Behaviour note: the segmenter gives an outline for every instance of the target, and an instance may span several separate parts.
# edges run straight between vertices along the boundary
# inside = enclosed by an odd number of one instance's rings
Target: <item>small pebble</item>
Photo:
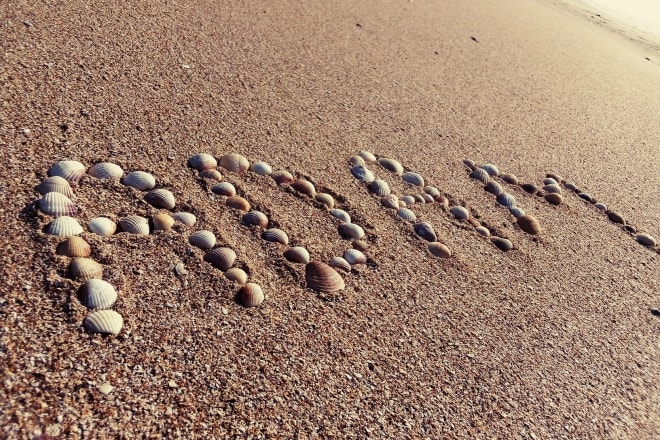
[[[99,390],[102,394],[107,395],[111,393],[113,391],[114,387],[108,383],[107,382],[98,387]]]

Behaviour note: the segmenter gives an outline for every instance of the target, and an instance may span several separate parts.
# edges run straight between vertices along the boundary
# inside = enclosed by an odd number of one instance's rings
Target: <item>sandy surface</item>
[[[125,438],[657,438],[660,434],[660,319],[649,310],[660,308],[660,269],[657,250],[645,248],[591,205],[569,191],[560,207],[507,185],[525,211],[539,220],[544,231],[537,238],[523,232],[468,173],[463,159],[493,163],[525,182],[540,183],[548,170],[556,172],[624,216],[635,228],[660,238],[660,82],[659,53],[651,46],[626,39],[558,2],[524,1],[235,2],[141,1],[132,6],[74,0],[65,2],[1,2],[0,208],[2,213],[2,294],[0,300],[0,437]],[[107,238],[83,233],[120,297],[113,308],[124,316],[124,328],[116,338],[89,334],[80,326],[87,312],[75,297],[79,282],[70,279],[68,258],[54,254],[60,240],[41,231],[52,220],[34,207],[39,195],[34,189],[55,161],[116,162],[126,171],[146,170],[177,197],[177,209],[195,213],[198,224],[141,237],[123,233]],[[198,151],[220,156],[233,151],[312,180],[318,189],[329,192],[367,233],[369,261],[343,276],[347,287],[336,295],[321,295],[305,287],[304,268],[282,258],[283,246],[262,241],[258,229],[241,226],[239,216],[185,162]],[[445,260],[432,256],[418,237],[351,176],[348,159],[362,149],[399,160],[516,245],[506,254],[435,204],[412,207],[419,217],[431,223],[454,256]],[[317,260],[326,261],[352,245],[337,235],[337,222],[316,204],[264,176],[223,172],[228,182]],[[74,188],[81,224],[96,216],[151,215],[157,211],[143,201],[144,194],[117,182],[84,177]],[[204,252],[188,245],[187,236],[198,229],[211,229],[267,294],[263,306],[247,310],[233,300],[238,287],[201,259]],[[400,195],[413,190],[375,164],[368,166]],[[173,268],[181,261],[188,273],[178,277]]]

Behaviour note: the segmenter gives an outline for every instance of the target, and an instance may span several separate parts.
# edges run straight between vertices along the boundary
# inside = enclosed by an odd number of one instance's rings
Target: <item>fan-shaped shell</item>
[[[188,239],[189,243],[194,246],[203,249],[212,249],[216,242],[216,238],[212,231],[205,230],[200,230],[191,234]]]
[[[214,180],[219,182],[223,180],[223,176],[218,169],[213,168],[211,169],[207,169],[200,171],[199,176],[206,179]]]
[[[117,293],[111,284],[101,279],[96,278],[88,280],[80,287],[78,295],[81,303],[89,309],[94,309],[98,310],[109,309],[117,301]]]
[[[129,216],[119,220],[119,226],[122,231],[134,234],[143,235],[149,235],[149,226],[148,219],[140,216],[134,215]]]
[[[352,156],[348,161],[350,165],[355,166],[359,165],[363,166],[367,165],[366,164],[365,160],[362,157],[358,156]]]
[[[501,185],[497,182],[493,180],[490,180],[485,186],[485,191],[486,191],[496,196],[498,196],[504,192],[504,190]]]
[[[228,182],[219,182],[212,187],[212,192],[216,194],[224,196],[231,197],[236,195],[236,191],[235,186]]]
[[[351,219],[350,215],[346,212],[340,209],[330,209],[330,214],[334,217],[346,223],[351,223]]]
[[[254,163],[250,166],[250,171],[251,171],[259,175],[266,176],[272,174],[272,168],[268,163],[259,161]]]
[[[319,193],[315,195],[315,200],[323,204],[327,209],[331,209],[333,208],[335,203],[334,199],[330,194],[326,193]]]
[[[262,304],[265,298],[262,290],[260,286],[254,283],[247,283],[241,288],[237,294],[236,298],[237,302],[246,307],[257,307]]]
[[[546,177],[543,181],[544,185],[555,185],[559,183],[554,179],[554,178]]]
[[[102,179],[120,179],[123,175],[123,169],[119,165],[112,163],[106,162],[102,162],[94,165],[88,170],[88,174],[95,178]]]
[[[159,213],[153,216],[152,219],[154,226],[154,230],[160,230],[164,231],[171,230],[174,225],[175,221],[173,217],[167,213]]]
[[[516,176],[511,174],[505,174],[507,173],[503,174],[500,177],[503,181],[510,184],[517,185],[519,181],[518,180]]]
[[[346,249],[343,254],[343,258],[350,264],[352,265],[365,264],[367,260],[365,255],[360,251],[356,249]]]
[[[636,241],[644,246],[651,247],[655,247],[657,243],[655,239],[655,238],[648,234],[644,233],[640,233],[635,236]]]
[[[237,267],[233,267],[225,271],[224,274],[227,279],[231,281],[236,282],[241,285],[246,283],[248,277],[245,271]]]
[[[172,217],[177,221],[189,227],[193,227],[196,222],[196,217],[194,214],[187,212],[177,212],[172,214]]]
[[[37,185],[36,189],[40,194],[44,195],[51,192],[55,192],[60,193],[70,198],[73,197],[74,193],[68,181],[62,177],[58,176],[52,176],[47,178],[38,185]]]
[[[70,273],[74,279],[84,281],[95,278],[102,278],[103,274],[103,266],[97,262],[89,258],[77,258],[72,261],[70,265]]]
[[[429,223],[424,222],[420,222],[413,225],[414,231],[422,238],[427,241],[432,242],[437,241],[437,236],[433,228]]]
[[[554,205],[560,205],[563,201],[563,197],[561,194],[555,193],[549,193],[544,196],[545,200]]]
[[[523,215],[517,219],[517,223],[522,230],[530,234],[535,235],[539,234],[541,230],[538,220],[534,217],[530,215]]]
[[[597,209],[598,209],[602,211],[606,211],[608,210],[607,205],[601,202],[599,202],[594,205]]]
[[[310,260],[310,256],[308,251],[303,247],[296,246],[298,247],[292,247],[287,249],[284,253],[284,257],[288,260],[295,263],[307,264]]]
[[[402,202],[407,206],[414,205],[416,201],[414,197],[411,195],[406,195],[400,198],[401,203]]]
[[[382,205],[388,208],[394,209],[398,209],[399,207],[399,201],[397,196],[393,194],[388,194],[390,195],[385,196],[380,199]]]
[[[271,174],[271,178],[278,184],[282,185],[283,184],[289,184],[294,181],[294,177],[288,171],[280,170],[279,171],[275,171]]]
[[[48,171],[49,176],[58,176],[63,178],[70,183],[78,183],[81,178],[85,174],[86,168],[83,164],[77,161],[66,160],[58,162],[50,168],[49,173]]]
[[[614,211],[609,211],[608,210],[607,215],[610,221],[614,223],[621,224],[626,224],[626,222],[622,215]]]
[[[58,245],[56,251],[57,255],[62,255],[70,257],[88,257],[91,253],[91,247],[85,240],[77,236],[73,236],[68,238]]]
[[[390,172],[394,173],[398,175],[402,175],[404,171],[402,165],[397,161],[393,159],[387,158],[382,158],[377,160],[381,167]]]
[[[468,159],[464,159],[463,162],[464,166],[465,165],[472,170],[473,170],[477,168],[477,164],[472,160]]]
[[[431,186],[427,186],[423,188],[425,193],[430,195],[434,198],[440,195],[441,194],[439,190],[435,187]]]
[[[366,183],[369,183],[375,180],[374,174],[365,166],[361,165],[357,165],[351,168],[351,172],[355,178]]]
[[[204,255],[204,260],[208,262],[214,266],[222,271],[225,271],[229,269],[233,266],[237,256],[234,250],[230,248],[225,247],[222,247],[211,250]]]
[[[344,289],[345,285],[344,281],[337,271],[327,264],[317,261],[312,261],[307,264],[305,269],[307,286],[312,289],[319,292],[328,293],[339,291]]]
[[[521,186],[524,191],[528,193],[533,194],[537,193],[539,189],[535,184],[530,183],[526,183]]]
[[[372,153],[368,151],[363,150],[358,153],[358,155],[361,157],[367,162],[376,162],[377,160],[376,156]]]
[[[495,165],[488,163],[484,164],[479,167],[484,170],[491,176],[497,176],[499,175],[499,171]]]
[[[449,248],[445,245],[441,243],[437,242],[430,242],[428,245],[428,249],[431,254],[440,258],[451,258],[451,252]]]
[[[368,186],[369,191],[379,196],[386,196],[390,194],[390,189],[388,183],[385,181],[380,179],[376,179],[369,183]]]
[[[83,231],[83,229],[75,218],[67,216],[60,216],[53,220],[46,228],[46,232],[49,234],[64,237],[68,237],[81,234]]]
[[[267,216],[262,212],[254,210],[245,214],[242,218],[243,223],[247,225],[256,225],[262,228],[266,228],[268,224],[269,220]]]
[[[141,191],[151,190],[155,187],[156,181],[155,177],[147,172],[141,171],[133,171],[126,175],[123,180],[123,184],[127,186],[135,188]]]
[[[505,252],[510,250],[513,249],[513,245],[511,241],[507,239],[501,237],[493,236],[495,237],[491,237],[491,242],[499,249]]]
[[[559,185],[555,183],[553,184],[548,184],[544,185],[543,190],[547,193],[556,193],[561,194],[562,192],[560,185]]]
[[[219,161],[220,166],[228,170],[236,173],[240,173],[244,172],[248,170],[250,166],[249,161],[244,157],[240,155],[235,153],[231,153],[221,157]]]
[[[313,184],[306,180],[300,179],[291,183],[291,187],[297,191],[304,194],[308,195],[312,197],[316,194],[316,190]]]
[[[189,166],[200,171],[216,168],[217,166],[217,162],[215,158],[211,155],[207,153],[199,153],[190,157],[188,161]]]
[[[519,218],[525,215],[525,212],[522,208],[515,206],[509,209],[509,210],[512,215],[517,218]]]
[[[77,209],[74,203],[65,195],[59,192],[48,192],[38,201],[39,208],[42,212],[53,217],[68,216],[73,216],[77,213]]]
[[[351,269],[351,264],[342,257],[334,257],[329,261],[328,265],[334,268],[340,269],[350,273]]]
[[[176,204],[176,200],[172,192],[168,190],[164,189],[155,189],[146,194],[144,198],[148,203],[157,208],[167,209],[170,210],[174,208]]]
[[[262,238],[267,241],[274,242],[282,244],[287,245],[289,240],[286,233],[280,229],[275,228],[271,228],[264,231],[262,235]]]
[[[463,220],[469,219],[470,215],[468,209],[462,206],[454,206],[449,209],[450,212],[456,219]]]
[[[516,206],[516,201],[514,196],[509,193],[504,192],[497,196],[496,201],[500,204],[504,206],[509,209],[515,206]]]
[[[425,194],[427,193],[421,195],[424,200],[425,203],[434,203],[435,201],[434,197],[429,194]]]
[[[247,213],[250,209],[250,203],[245,199],[239,196],[232,196],[227,199],[226,204],[230,207]]]
[[[83,325],[88,332],[95,333],[99,333],[117,335],[121,330],[123,326],[123,319],[121,315],[113,310],[101,310],[90,313],[84,320]]]
[[[424,181],[423,177],[417,173],[413,172],[406,172],[402,175],[402,179],[406,182],[416,186],[423,187],[425,182]]]
[[[490,230],[487,228],[483,226],[479,226],[475,228],[475,230],[476,232],[485,237],[490,237]]]
[[[476,168],[471,172],[470,177],[471,178],[478,180],[485,184],[487,184],[490,180],[490,176],[487,171],[481,168]]]
[[[344,238],[349,239],[360,239],[364,237],[365,233],[362,227],[356,224],[352,223],[343,223],[338,226],[338,231],[340,235]]]
[[[88,227],[89,231],[96,234],[101,236],[108,237],[115,233],[117,228],[117,224],[109,218],[105,217],[98,217],[91,219],[88,223]]]
[[[399,208],[397,211],[397,216],[404,220],[405,221],[410,222],[414,222],[418,219],[417,218],[414,212],[407,208]]]

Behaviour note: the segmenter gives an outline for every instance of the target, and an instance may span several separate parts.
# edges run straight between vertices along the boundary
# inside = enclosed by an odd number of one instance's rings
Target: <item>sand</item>
[[[1,3],[0,207],[2,214],[2,293],[0,301],[0,436],[10,438],[337,438],[656,438],[660,435],[659,344],[660,273],[657,250],[645,248],[593,206],[566,190],[564,204],[552,207],[541,198],[508,186],[526,212],[538,218],[543,232],[537,237],[524,233],[467,172],[463,159],[493,163],[525,182],[541,183],[547,171],[554,171],[618,212],[639,230],[660,238],[660,123],[660,55],[654,46],[613,30],[582,7],[552,1],[531,1],[229,2],[72,2]],[[116,309],[126,321],[117,337],[88,334],[80,325],[87,312],[75,296],[80,283],[68,274],[69,258],[54,254],[61,239],[43,233],[51,218],[35,209],[36,187],[53,164],[63,159],[117,163],[126,171],[145,170],[176,195],[178,209],[195,213],[198,224],[140,237],[123,233],[107,238],[84,232],[94,259],[104,265],[104,278],[120,290]],[[368,262],[343,275],[347,288],[335,294],[322,295],[306,287],[303,266],[283,259],[283,246],[262,241],[258,229],[241,226],[239,217],[186,162],[199,151],[219,157],[232,151],[311,180],[319,190],[328,191],[366,232]],[[432,256],[408,224],[397,219],[351,175],[348,159],[362,150],[398,160],[515,244],[506,254],[435,204],[413,207],[418,217],[431,223],[453,255],[448,260]],[[245,197],[317,260],[326,261],[352,245],[337,235],[337,222],[314,203],[264,176],[223,172]],[[97,216],[154,215],[140,190],[86,176],[74,188],[81,223]],[[233,248],[252,281],[261,285],[267,298],[259,308],[245,308],[233,301],[238,287],[203,260],[204,251],[187,245],[187,235],[202,228],[215,232],[219,244]],[[375,164],[368,166],[400,196],[411,188]],[[187,274],[174,271],[182,262]]]

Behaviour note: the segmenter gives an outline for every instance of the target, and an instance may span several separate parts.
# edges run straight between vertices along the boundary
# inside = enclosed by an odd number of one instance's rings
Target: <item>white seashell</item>
[[[417,218],[413,211],[407,208],[399,208],[397,211],[397,216],[406,221],[410,222],[414,222],[418,219]]]
[[[73,278],[77,280],[84,281],[95,278],[102,278],[103,274],[103,266],[97,262],[89,258],[75,258],[70,265],[70,272]]]
[[[214,234],[210,231],[206,230],[201,230],[191,234],[188,240],[190,244],[196,247],[203,249],[212,249],[216,242],[216,238]]]
[[[121,167],[115,164],[107,162],[102,162],[94,165],[88,170],[88,174],[89,174],[93,177],[101,179],[120,179],[123,175],[123,171]]]
[[[204,255],[204,260],[210,263],[215,267],[223,271],[230,269],[234,264],[237,257],[236,253],[230,248],[222,247],[211,250]]]
[[[379,196],[386,196],[390,194],[390,189],[388,183],[385,181],[380,179],[376,179],[369,183],[368,186],[369,191]]]
[[[422,197],[426,203],[434,203],[435,201],[434,197],[429,194],[425,194],[427,193],[423,194],[422,193]]]
[[[498,195],[496,199],[497,203],[498,203],[504,206],[509,209],[516,206],[516,201],[514,196],[509,193],[504,192],[499,195]]]
[[[475,230],[476,232],[485,237],[490,237],[490,230],[487,228],[483,226],[479,226],[475,228]]]
[[[402,165],[397,161],[393,159],[386,158],[382,158],[377,160],[381,167],[390,172],[394,173],[398,175],[402,175],[404,171]]]
[[[331,209],[333,208],[335,203],[334,199],[330,194],[326,193],[319,193],[315,195],[315,200],[323,204],[327,209]]]
[[[362,227],[356,224],[352,223],[343,223],[338,226],[338,231],[341,236],[346,239],[354,239],[358,240],[364,237],[365,233]]]
[[[478,180],[485,184],[487,184],[490,180],[490,176],[487,171],[481,168],[476,168],[471,172],[470,177],[471,178]]]
[[[175,221],[173,217],[167,213],[163,212],[157,214],[152,217],[152,221],[154,225],[154,230],[160,230],[164,231],[171,230],[174,225]]]
[[[206,179],[209,179],[217,181],[222,181],[223,177],[221,173],[217,169],[213,168],[211,169],[207,169],[200,171],[199,176]]]
[[[308,287],[318,292],[331,293],[344,289],[345,285],[344,281],[337,271],[330,266],[318,261],[312,261],[306,265],[305,271],[306,273],[306,282]]]
[[[91,247],[85,240],[77,236],[73,236],[68,238],[57,246],[56,251],[57,255],[62,255],[70,257],[88,257],[91,253]]]
[[[501,185],[497,182],[493,180],[491,180],[484,187],[486,191],[496,196],[498,196],[504,192],[504,190]]]
[[[216,168],[217,166],[217,162],[215,158],[211,155],[207,153],[200,153],[194,155],[189,158],[188,162],[189,166],[200,171]]]
[[[272,167],[268,164],[264,162],[254,162],[250,167],[250,171],[251,171],[259,175],[266,176],[271,175],[272,173]]]
[[[365,264],[367,260],[365,255],[360,251],[356,249],[346,249],[344,253],[343,252],[343,257],[349,264],[354,265],[361,264]]]
[[[544,185],[557,185],[558,183],[558,181],[551,177],[546,177],[543,181]]]
[[[262,228],[266,228],[269,221],[267,216],[263,213],[259,211],[254,210],[245,214],[242,219],[243,223],[247,225],[256,225]]]
[[[376,156],[372,153],[368,151],[362,150],[357,154],[367,162],[376,162],[377,160]]]
[[[454,206],[449,209],[449,210],[452,215],[457,219],[462,220],[466,220],[470,218],[469,210],[462,206]]]
[[[240,289],[236,296],[236,300],[242,305],[246,307],[257,307],[262,304],[265,298],[262,290],[260,286],[254,283],[247,283]]]
[[[225,277],[231,281],[236,282],[241,285],[246,283],[248,278],[247,274],[244,270],[234,267],[229,269],[224,272]]]
[[[86,281],[79,289],[79,299],[82,304],[89,309],[101,310],[108,309],[117,301],[117,293],[111,284],[101,279],[95,278]]]
[[[482,165],[478,168],[480,168],[486,171],[489,175],[490,176],[497,176],[499,175],[499,171],[495,165],[488,163]]]
[[[355,178],[366,183],[370,183],[376,179],[374,175],[366,166],[358,165],[351,168],[351,172]]]
[[[525,215],[525,211],[523,209],[516,206],[513,207],[509,209],[509,210],[512,215],[517,218],[519,218]]]
[[[133,171],[124,177],[123,182],[124,185],[135,188],[142,191],[150,190],[154,188],[156,183],[156,180],[154,176],[146,172],[142,171]]]
[[[120,219],[118,223],[120,228],[123,232],[127,232],[132,234],[145,235],[149,235],[149,226],[148,219],[140,216],[132,215],[127,217]]]
[[[241,173],[246,171],[249,169],[250,165],[249,161],[244,157],[240,155],[235,153],[231,153],[224,156],[220,158],[219,163],[222,167],[230,171],[237,173]]]
[[[349,164],[353,166],[359,166],[357,165],[363,166],[367,165],[366,164],[365,160],[362,157],[358,156],[354,156],[348,159]]]
[[[294,181],[294,177],[287,171],[279,170],[281,171],[275,171],[271,174],[271,178],[278,184],[282,185],[283,184],[289,184]]]
[[[351,223],[351,219],[350,215],[346,212],[340,209],[331,209],[330,212],[331,215],[345,223]]]
[[[416,200],[415,199],[412,195],[406,195],[404,196],[399,200],[405,204],[404,206],[410,206],[414,204],[415,204]]]
[[[52,167],[50,169],[48,173],[49,176],[58,176],[63,178],[70,183],[78,183],[79,181],[85,173],[86,168],[81,162],[75,161],[65,160],[57,163]]]
[[[177,212],[172,214],[172,217],[177,221],[189,227],[193,227],[196,222],[196,218],[194,214],[187,212]]]
[[[399,201],[397,196],[393,194],[388,195],[381,198],[381,204],[386,207],[389,208],[394,209],[398,209],[399,207]]]
[[[67,216],[60,216],[53,220],[46,228],[46,233],[53,235],[64,237],[68,237],[81,234],[83,231],[83,229],[75,218]]]
[[[120,314],[112,310],[101,310],[90,313],[84,320],[83,325],[88,332],[95,333],[100,333],[117,335],[121,330],[123,326],[123,319]]]
[[[112,235],[116,232],[117,226],[115,222],[110,219],[106,217],[97,217],[90,220],[87,225],[90,232],[97,234],[101,236],[108,237]]]
[[[430,195],[434,198],[438,197],[441,193],[440,192],[436,187],[430,186],[426,186],[424,189],[425,193]]]
[[[264,231],[262,235],[262,238],[267,241],[279,243],[281,244],[288,245],[288,237],[286,233],[280,229],[275,228],[271,228]]]
[[[36,189],[40,194],[44,195],[50,192],[57,192],[62,194],[70,198],[73,197],[74,193],[68,181],[62,177],[58,176],[52,176],[47,178],[38,185],[37,185]]]
[[[316,190],[313,184],[306,180],[300,179],[291,183],[291,187],[297,191],[312,197],[316,194]]]
[[[236,189],[231,183],[227,182],[221,182],[216,184],[212,188],[212,192],[221,195],[231,197],[236,195]]]
[[[416,186],[423,187],[424,185],[424,180],[422,176],[417,173],[411,172],[407,172],[402,175],[402,179],[406,182]]]
[[[328,265],[335,268],[341,269],[347,272],[351,272],[351,264],[342,257],[334,257],[329,261]]]
[[[53,217],[68,216],[73,216],[77,213],[77,209],[74,203],[65,195],[59,192],[48,192],[38,201],[39,208],[42,212]]]
[[[176,204],[176,200],[172,192],[168,190],[164,189],[155,189],[146,194],[144,198],[148,203],[157,208],[160,208],[170,210],[174,208]]]
[[[297,263],[305,264],[309,263],[310,259],[309,252],[305,248],[296,246],[298,247],[292,247],[287,249],[283,254],[286,259],[292,262]]]

